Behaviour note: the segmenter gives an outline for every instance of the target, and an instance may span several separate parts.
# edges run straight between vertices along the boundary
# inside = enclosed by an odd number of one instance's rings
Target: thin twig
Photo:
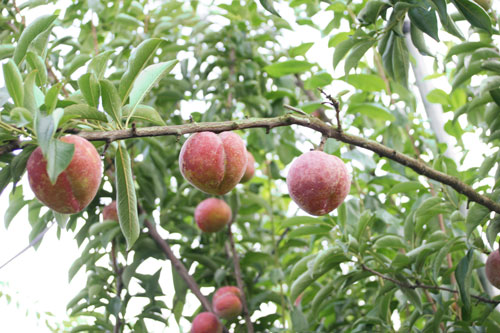
[[[342,131],[342,127],[340,117],[340,103],[334,98],[329,94],[326,93],[320,88],[317,89],[330,101],[325,103],[329,104],[334,107],[334,108],[336,112],[337,128],[340,133]]]
[[[111,254],[111,258],[113,270],[116,276],[116,294],[119,299],[121,299],[121,293],[123,288],[122,275],[123,269],[119,267],[117,258],[116,253],[116,242],[114,239],[112,242]],[[116,323],[114,327],[114,333],[119,333],[121,330],[122,322],[120,316],[119,317],[120,311],[116,316]]]
[[[233,223],[231,222],[228,227],[228,238],[230,245],[230,250],[231,250],[234,267],[235,275],[238,287],[241,291],[241,299],[242,303],[243,313],[247,327],[247,333],[253,333],[254,331],[253,325],[251,321],[250,315],[244,290],[244,283],[242,277],[241,269],[238,254],[236,250],[233,236],[232,231],[232,227]]]
[[[421,283],[414,284],[410,284],[400,281],[389,276],[383,274],[370,268],[363,264],[361,266],[363,270],[370,272],[376,275],[385,280],[390,281],[399,286],[403,288],[411,289],[415,289],[420,288],[418,289],[433,290],[440,290],[450,292],[455,294],[459,292],[458,291],[450,288],[431,285],[419,284]],[[493,300],[480,296],[475,295],[471,295],[471,297],[485,303],[494,304],[500,304],[500,301]]]

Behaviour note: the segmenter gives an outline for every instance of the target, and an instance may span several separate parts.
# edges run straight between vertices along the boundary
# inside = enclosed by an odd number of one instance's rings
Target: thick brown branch
[[[236,279],[238,287],[241,291],[241,297],[242,301],[243,313],[247,327],[247,333],[253,333],[254,331],[253,325],[251,321],[250,314],[248,309],[247,302],[244,290],[244,286],[238,254],[236,250],[233,236],[231,228],[232,226],[232,222],[228,227],[228,237],[234,266],[235,274]]]
[[[375,275],[385,280],[390,281],[402,288],[413,289],[418,289],[416,288],[427,290],[440,290],[450,292],[458,295],[458,291],[450,288],[443,287],[431,285],[419,284],[421,283],[413,284],[409,284],[398,280],[389,276],[383,274],[370,268],[363,264],[361,266],[363,270],[370,272]],[[494,304],[500,304],[500,301],[493,300],[480,296],[475,295],[471,295],[471,297],[485,303]]]
[[[469,185],[454,177],[431,168],[421,161],[398,152],[393,149],[373,141],[360,137],[344,133],[316,118],[298,116],[291,114],[273,118],[256,118],[233,121],[197,123],[179,125],[137,128],[133,134],[129,129],[100,132],[81,132],[77,134],[91,141],[112,141],[138,137],[145,137],[174,135],[178,136],[203,131],[219,132],[255,128],[262,128],[271,129],[276,127],[289,126],[293,124],[310,128],[319,132],[328,137],[359,147],[370,150],[383,157],[388,158],[408,167],[422,175],[452,187],[458,192],[464,195],[470,200],[480,204],[495,212],[500,213],[500,203],[495,202],[486,196],[478,193]]]

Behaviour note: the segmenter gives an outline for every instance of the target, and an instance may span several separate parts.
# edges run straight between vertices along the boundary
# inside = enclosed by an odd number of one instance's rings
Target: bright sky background
[[[67,318],[66,305],[71,298],[79,292],[86,282],[85,274],[83,268],[68,284],[68,270],[74,260],[79,257],[81,249],[78,249],[72,232],[62,231],[60,239],[56,235],[57,227],[52,227],[45,236],[38,250],[30,249],[0,271],[0,291],[13,297],[9,305],[4,297],[0,297],[0,311],[2,319],[2,330],[6,332],[49,332],[44,323],[46,319],[52,323],[60,323]],[[276,7],[280,13],[294,28],[294,33],[284,29],[283,46],[296,46],[306,42],[316,42],[307,55],[309,61],[318,63],[335,77],[340,77],[344,72],[334,72],[332,66],[333,49],[328,49],[328,37],[322,38],[319,32],[307,26],[298,26],[294,24],[294,11],[283,4]],[[28,244],[28,236],[31,229],[27,219],[27,210],[25,207],[13,220],[8,230],[4,228],[3,218],[0,218],[0,266],[10,259]],[[168,261],[140,265],[142,273],[154,273],[159,267],[163,267],[161,281],[163,291],[167,294],[165,301],[170,305],[172,296],[170,265]],[[465,134],[464,139],[469,148],[476,147],[468,156],[463,167],[479,166],[484,154],[489,150],[477,140],[476,134]],[[28,24],[39,15],[53,13],[57,6],[45,5],[25,13]],[[332,12],[321,12],[315,16],[314,22],[324,28],[332,17]],[[350,88],[344,82],[335,80],[326,90],[332,94]],[[8,206],[8,195],[10,190],[6,189],[0,197],[0,217],[3,217]],[[194,110],[200,111],[200,103],[182,102],[183,116]],[[193,295],[189,295],[188,304],[184,313],[191,314],[199,304]],[[451,90],[446,81],[437,79],[431,83],[447,91]],[[22,181],[25,197],[29,198],[33,196],[24,176]],[[303,133],[319,142],[320,135],[306,128]],[[58,2],[57,8],[65,9],[70,0],[63,0]],[[265,306],[260,309],[264,312],[274,311],[273,309]],[[213,288],[202,289],[204,295],[212,292]],[[3,76],[0,71],[0,88],[4,86]],[[183,327],[188,331],[190,326],[185,320]],[[310,148],[307,144],[299,147],[305,151]],[[172,317],[172,329],[176,326]],[[48,311],[55,316],[46,315]],[[42,316],[37,319],[37,312]],[[418,109],[422,112],[421,104]],[[18,0],[18,4],[25,2]],[[477,150],[478,145],[483,148]],[[439,52],[445,53],[446,49]],[[155,328],[155,332],[161,331]]]

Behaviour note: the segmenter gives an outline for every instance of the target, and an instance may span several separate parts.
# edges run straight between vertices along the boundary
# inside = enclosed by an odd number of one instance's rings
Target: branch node
[[[136,123],[134,122],[132,122],[131,133],[132,133],[132,137],[137,137],[137,132]]]
[[[328,102],[322,102],[322,104],[328,104],[334,107],[334,108],[336,112],[337,126],[337,130],[339,133],[342,132],[342,127],[340,119],[340,104],[338,100],[337,100],[329,94],[328,94],[320,88],[318,86],[318,90],[330,101]]]

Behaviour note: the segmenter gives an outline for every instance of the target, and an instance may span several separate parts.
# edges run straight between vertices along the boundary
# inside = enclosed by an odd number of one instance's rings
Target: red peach
[[[247,151],[247,163],[244,175],[240,181],[240,183],[244,183],[248,181],[254,176],[255,170],[255,160],[253,156],[250,152]]]
[[[240,289],[238,287],[232,286],[225,286],[220,288],[215,292],[215,293],[212,299],[212,302],[214,302],[219,298],[225,294],[229,293],[235,295],[241,299],[242,294]]]
[[[40,147],[34,150],[28,160],[27,165],[28,178],[30,186],[36,197],[45,205],[57,212],[65,214],[72,214],[82,211],[94,198],[100,185],[102,174],[102,168],[100,156],[95,148],[90,142],[85,139],[75,135],[71,135],[60,138],[64,142],[74,144],[74,154],[72,159],[68,166],[58,177],[55,184],[51,184],[46,168],[47,166]]]
[[[230,293],[225,293],[216,298],[213,302],[213,307],[215,312],[218,316],[227,320],[233,320],[241,314],[242,310],[242,305],[241,300],[236,294],[229,292]]]
[[[320,151],[310,151],[297,158],[292,164],[288,173],[287,182],[289,193],[293,201],[301,208],[309,214],[318,216],[327,214],[336,208],[342,203],[349,192],[351,183],[347,168],[340,158]]]
[[[232,132],[223,132],[218,135],[211,132],[199,132],[190,136],[182,146],[179,158],[179,164],[181,173],[188,182],[202,191],[210,194],[221,195],[225,194],[232,190],[238,183],[244,174],[247,162],[247,158],[245,145],[242,139],[236,134]]]
[[[198,314],[193,321],[191,329],[191,333],[222,333],[222,325],[218,319],[213,313],[209,312],[203,312]]]
[[[194,215],[195,220],[199,228],[204,232],[216,232],[220,230],[226,226],[231,220],[232,216],[231,208],[222,200],[215,198],[211,198],[203,200],[196,208]]]
[[[119,221],[118,216],[117,209],[117,205],[115,200],[113,200],[109,205],[105,206],[102,212],[103,218],[104,221],[108,220]]]
[[[491,284],[497,288],[500,289],[500,254],[499,250],[494,250],[496,251],[491,252],[487,259],[485,266],[485,269],[486,275]]]

